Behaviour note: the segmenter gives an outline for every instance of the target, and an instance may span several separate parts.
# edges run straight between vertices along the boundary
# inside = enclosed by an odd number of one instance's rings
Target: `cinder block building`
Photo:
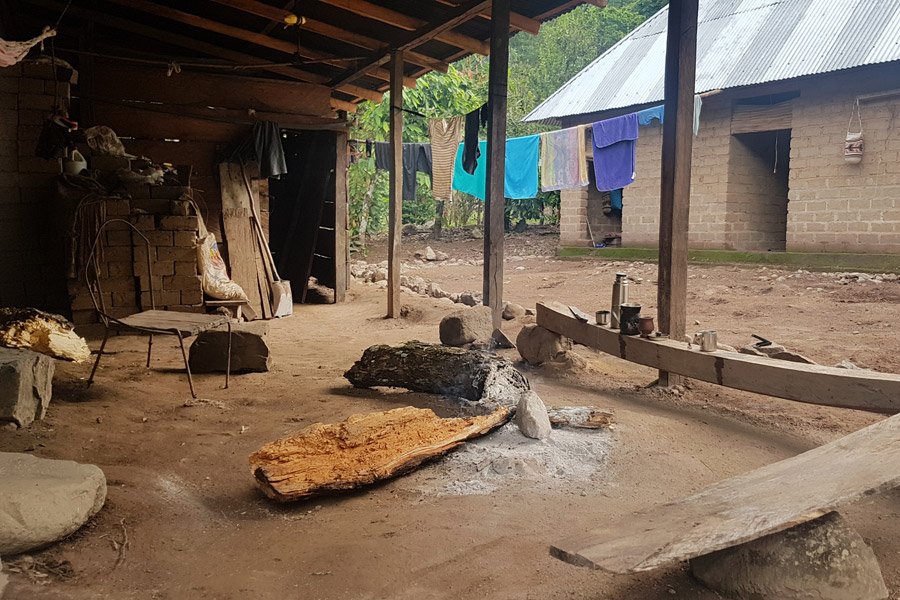
[[[816,0],[789,0],[777,3],[760,0],[700,0],[696,90],[702,100],[699,129],[693,143],[690,230],[690,247],[727,250],[900,253],[900,3],[890,0],[840,5]],[[567,127],[639,111],[663,102],[666,7],[585,68],[524,119]],[[604,210],[605,195],[593,185],[561,192],[561,246],[582,246],[594,239],[618,233],[624,246],[654,247],[658,242],[662,125],[655,121],[638,129],[636,181],[624,188],[622,212]],[[863,156],[857,163],[844,157],[847,134],[862,131]]]

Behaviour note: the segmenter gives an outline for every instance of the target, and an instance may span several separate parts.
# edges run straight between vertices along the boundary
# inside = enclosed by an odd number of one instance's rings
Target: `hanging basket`
[[[844,153],[845,163],[850,164],[859,164],[863,156],[864,145],[861,120],[858,99],[856,99],[852,112],[844,145]],[[856,116],[858,121],[858,132],[851,132],[851,129],[853,116]]]

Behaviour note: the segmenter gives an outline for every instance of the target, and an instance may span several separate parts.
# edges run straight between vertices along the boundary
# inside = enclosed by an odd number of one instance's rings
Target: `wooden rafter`
[[[240,64],[260,64],[261,58],[231,50],[193,38],[158,29],[133,21],[116,17],[76,6],[71,4],[67,13],[71,15],[116,29],[152,39],[156,39],[173,45],[192,50]],[[323,85],[327,84],[327,77],[311,73],[290,66],[260,66],[260,70],[264,70],[286,76],[295,80]],[[383,97],[382,93],[358,86],[348,85],[335,89],[352,96],[380,102]],[[31,4],[46,7],[60,12],[66,6],[57,0],[28,0]],[[356,106],[349,102],[333,98],[332,105],[337,109],[355,112]]]
[[[369,50],[388,50],[388,44],[367,36],[349,31],[344,28],[303,16],[304,20],[303,24],[298,26],[303,30]],[[269,5],[258,0],[211,0],[215,2],[279,23],[297,15],[288,10]],[[405,62],[432,70],[447,72],[448,68],[447,62],[423,54],[410,51],[403,54]]]
[[[467,21],[491,5],[491,0],[471,0],[465,4],[459,6],[448,13],[445,18],[438,23],[428,23],[404,36],[403,40],[392,48],[392,51],[404,51],[431,39],[439,37],[443,33],[463,22]],[[391,52],[378,51],[368,61],[334,80],[331,85],[335,86],[344,85],[365,74],[369,70],[377,67],[391,59]]]
[[[319,2],[330,5],[367,18],[385,23],[409,31],[416,31],[421,28],[431,26],[429,22],[391,9],[362,0],[319,0]],[[433,38],[450,45],[458,47],[471,52],[489,56],[489,43],[446,29]],[[476,13],[469,16],[467,21],[480,13]],[[457,25],[464,21],[460,21],[453,26]]]
[[[347,64],[346,60],[328,53],[308,48],[291,42],[208,19],[176,9],[163,6],[147,0],[108,0],[109,2],[193,26],[202,29],[244,41],[291,55],[297,55],[343,69]],[[372,76],[387,82],[390,78],[387,69],[373,69],[368,73]],[[407,87],[415,87],[415,78],[405,78],[404,83]]]
[[[541,24],[539,21],[515,12],[510,12],[510,24],[511,28],[528,33],[535,36],[539,33]],[[461,0],[436,0],[441,3],[450,6],[460,6]],[[486,11],[478,15],[490,21],[490,11]]]

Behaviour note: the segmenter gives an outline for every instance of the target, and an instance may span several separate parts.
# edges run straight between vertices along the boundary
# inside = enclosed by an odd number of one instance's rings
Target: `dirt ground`
[[[32,556],[37,569],[55,572],[34,582],[14,572],[4,599],[183,598],[421,599],[719,599],[693,579],[686,565],[632,576],[615,576],[571,566],[550,557],[547,546],[555,540],[628,517],[630,513],[691,493],[717,481],[793,455],[863,427],[882,417],[861,412],[805,405],[694,382],[681,395],[646,387],[657,377],[655,371],[579,347],[577,364],[521,368],[548,406],[596,406],[613,412],[617,429],[559,438],[558,446],[529,446],[532,458],[560,456],[559,472],[527,471],[532,462],[510,462],[512,475],[494,474],[489,486],[466,464],[464,452],[515,451],[510,437],[455,453],[412,474],[356,493],[279,506],[268,500],[253,485],[247,457],[263,445],[314,422],[337,422],[352,414],[404,406],[441,406],[438,399],[401,390],[356,390],[342,376],[369,344],[438,340],[438,324],[449,302],[403,294],[407,318],[385,321],[385,292],[376,286],[353,281],[346,304],[296,306],[294,317],[271,322],[270,341],[276,364],[270,373],[236,375],[227,391],[219,374],[195,377],[202,402],[191,402],[176,346],[166,339],[155,344],[152,368],[144,369],[145,343],[129,336],[112,339],[92,389],[83,388],[91,365],[59,364],[48,418],[24,430],[0,429],[0,449],[97,464],[106,472],[109,488],[106,506],[87,526],[66,540]],[[900,372],[895,323],[900,319],[900,283],[838,283],[838,275],[728,266],[690,267],[688,328],[717,328],[720,342],[742,346],[754,332],[827,365],[846,359],[880,371]],[[530,307],[539,300],[560,300],[589,312],[608,306],[614,272],[623,271],[642,282],[631,286],[631,298],[655,312],[655,264],[552,258],[556,236],[531,233],[508,236],[504,298]],[[433,242],[420,235],[403,238],[408,271],[455,292],[481,289],[481,240],[459,233],[450,241]],[[893,598],[900,598],[900,494],[891,491],[847,506],[842,512],[874,548]],[[447,253],[456,264],[422,263],[411,256],[428,245]],[[384,243],[374,243],[361,261],[383,261]],[[511,337],[532,317],[504,324]],[[91,329],[88,340],[96,349],[98,332]]]

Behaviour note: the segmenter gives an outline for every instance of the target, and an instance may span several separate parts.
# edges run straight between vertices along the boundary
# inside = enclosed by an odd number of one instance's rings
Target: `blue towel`
[[[638,137],[638,121],[636,112],[628,115],[592,123],[592,142],[596,183],[598,191],[609,191],[625,187],[633,182],[635,178],[636,150],[636,141]]]
[[[658,105],[660,106],[653,107],[639,111],[637,114],[639,125],[644,126],[650,125],[653,119],[657,119],[660,124],[664,123],[664,105]]]
[[[537,196],[538,186],[539,135],[507,139],[506,144],[505,176],[504,187],[505,197],[515,199],[533,198]],[[479,141],[480,158],[473,174],[469,174],[464,170],[462,161],[463,145],[458,148],[454,169],[452,188],[484,200],[486,195],[486,141]]]

